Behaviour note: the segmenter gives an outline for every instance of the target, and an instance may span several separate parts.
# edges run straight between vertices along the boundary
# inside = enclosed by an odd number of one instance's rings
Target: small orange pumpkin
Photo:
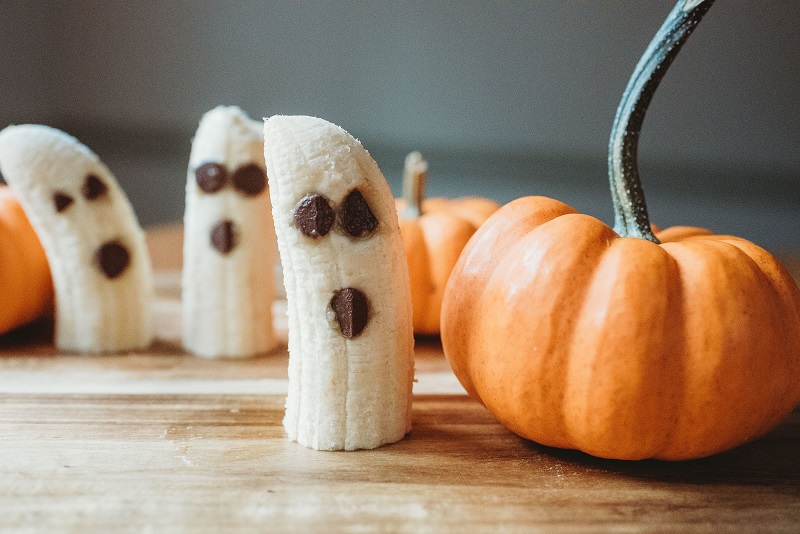
[[[440,315],[442,298],[447,280],[463,248],[481,224],[500,207],[489,199],[472,197],[456,199],[434,198],[424,199],[424,190],[427,171],[427,164],[418,152],[413,152],[406,157],[403,185],[403,198],[396,201],[401,232],[408,266],[412,300],[414,332],[421,334],[438,334],[440,330]]]
[[[52,313],[54,298],[52,279],[45,254],[37,235],[31,226],[17,198],[7,186],[0,186],[0,292],[3,296],[3,303],[0,307],[0,335]]]
[[[785,268],[770,254],[747,240],[680,226],[652,234],[636,165],[636,145],[647,105],[667,65],[710,3],[681,1],[671,14],[637,68],[620,105],[610,143],[610,175],[617,223],[615,229],[558,201],[541,197],[526,197],[510,203],[493,215],[472,238],[451,275],[443,302],[442,342],[447,359],[464,387],[516,434],[549,446],[578,449],[596,456],[620,459],[661,458],[671,460],[697,458],[727,450],[764,434],[783,419],[800,400],[800,290]]]

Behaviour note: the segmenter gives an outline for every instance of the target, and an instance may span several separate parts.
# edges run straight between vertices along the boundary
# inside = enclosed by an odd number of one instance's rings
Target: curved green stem
[[[424,198],[428,166],[427,162],[423,159],[420,152],[415,151],[408,154],[405,160],[402,190],[403,198],[405,200],[406,206],[401,216],[404,218],[417,218],[423,214],[422,205]]]
[[[653,39],[638,63],[624,92],[616,114],[609,145],[609,177],[615,213],[615,232],[624,237],[636,237],[660,243],[652,232],[638,169],[637,155],[639,138],[646,111],[661,80],[683,45],[715,0],[679,0]]]

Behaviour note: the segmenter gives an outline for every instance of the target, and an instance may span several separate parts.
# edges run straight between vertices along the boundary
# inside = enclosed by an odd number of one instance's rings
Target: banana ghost
[[[289,386],[284,423],[289,438],[311,448],[326,450],[369,449],[400,440],[410,429],[411,390],[413,378],[413,341],[410,293],[406,263],[391,190],[373,159],[356,139],[339,127],[315,117],[274,116],[264,124],[265,154],[272,200],[273,215],[286,286],[289,320]]]
[[[184,224],[183,303],[183,345],[191,352],[204,357],[246,357],[270,351],[276,344],[273,332],[271,307],[274,297],[274,265],[277,255],[265,166],[262,124],[250,119],[237,107],[219,106],[203,116],[192,144],[186,190],[186,207]]]
[[[152,272],[143,232],[126,196],[109,170],[92,151],[68,134],[46,126],[36,125],[7,126],[0,134],[0,171],[17,195],[44,248],[52,272],[56,301],[55,344],[61,350],[93,353],[129,351],[149,347],[153,336],[152,300],[153,296]]]

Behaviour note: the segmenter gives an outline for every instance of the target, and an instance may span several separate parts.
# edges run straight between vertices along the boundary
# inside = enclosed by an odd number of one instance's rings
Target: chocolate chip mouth
[[[343,336],[349,339],[354,338],[361,334],[366,327],[368,322],[369,316],[368,312],[369,308],[367,299],[364,293],[357,289],[353,288],[345,288],[335,292],[330,302],[330,306],[334,313],[339,326],[340,331]]]
[[[236,247],[238,240],[238,231],[234,222],[226,219],[218,222],[213,227],[210,234],[210,242],[213,248],[223,255],[230,253]]]
[[[118,241],[111,241],[103,244],[97,251],[95,257],[96,263],[102,272],[107,278],[112,279],[116,278],[125,272],[130,263],[130,254],[126,247]]]

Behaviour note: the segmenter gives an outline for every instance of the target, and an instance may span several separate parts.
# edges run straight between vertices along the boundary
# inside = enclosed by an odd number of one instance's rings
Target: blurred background
[[[0,0],[0,127],[13,123],[39,122],[58,127],[78,136],[105,160],[129,194],[144,225],[180,220],[184,207],[183,193],[191,138],[202,113],[219,104],[238,104],[257,119],[275,114],[312,114],[338,123],[364,142],[398,194],[404,154],[419,148],[430,162],[429,195],[480,195],[504,202],[523,195],[540,194],[556,197],[606,221],[613,219],[607,183],[606,148],[615,109],[635,63],[675,2],[671,0],[405,1],[254,1]],[[640,145],[641,170],[653,222],[660,225],[689,224],[746,237],[777,253],[800,248],[800,2],[772,0],[753,2],[721,0],[715,4],[672,67],[651,105]]]

